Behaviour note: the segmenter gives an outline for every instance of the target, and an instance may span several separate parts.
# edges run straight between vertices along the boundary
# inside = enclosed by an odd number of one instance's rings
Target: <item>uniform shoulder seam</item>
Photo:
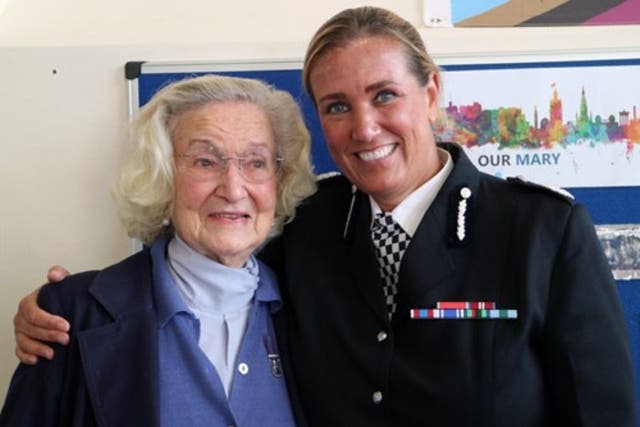
[[[573,195],[568,191],[562,188],[543,184],[529,181],[529,180],[522,176],[508,177],[506,181],[513,183],[524,186],[530,188],[537,189],[545,191],[566,201],[570,203],[573,203],[575,199]]]

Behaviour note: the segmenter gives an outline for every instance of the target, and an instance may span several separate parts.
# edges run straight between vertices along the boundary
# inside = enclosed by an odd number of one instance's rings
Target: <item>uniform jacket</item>
[[[152,290],[152,259],[148,249],[104,270],[83,273],[68,277],[63,283],[43,287],[39,296],[39,304],[46,310],[63,316],[71,321],[71,341],[69,346],[55,345],[55,358],[51,361],[42,360],[35,366],[20,365],[14,374],[0,420],[0,426],[119,426],[159,426],[157,321]],[[278,334],[278,343],[287,380],[291,379],[283,334]],[[281,330],[283,319],[279,311],[274,317],[274,327]],[[292,406],[297,417],[301,414],[293,398]],[[288,381],[289,393],[293,394],[292,382]]]
[[[293,367],[308,422],[314,426],[509,426],[636,426],[635,396],[628,339],[615,284],[585,208],[563,195],[519,180],[502,180],[479,172],[457,146],[445,144],[456,165],[419,226],[402,260],[398,289],[398,310],[392,322],[388,320],[375,252],[370,235],[371,214],[368,197],[353,188],[343,176],[323,180],[317,193],[300,209],[294,221],[261,254],[279,275],[288,316],[287,331]],[[410,320],[410,308],[435,308],[438,301],[458,301],[494,301],[499,308],[519,310],[516,320]],[[464,217],[464,240],[456,237],[461,186],[472,190]]]

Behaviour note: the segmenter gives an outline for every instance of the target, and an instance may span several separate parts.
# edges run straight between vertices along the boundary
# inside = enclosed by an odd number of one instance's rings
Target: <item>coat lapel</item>
[[[452,230],[449,226],[451,221],[456,221],[458,214],[457,206],[451,203],[452,193],[459,192],[461,187],[468,187],[473,195],[477,194],[479,179],[479,173],[459,147],[454,144],[439,144],[439,147],[449,151],[454,162],[454,167],[442,188],[425,214],[405,253],[401,264],[397,299],[400,318],[408,317],[409,310],[413,308],[435,308],[419,306],[427,299],[426,294],[453,279],[456,272],[458,257],[468,257],[468,246],[451,246]],[[473,217],[468,216],[467,220],[470,231],[474,226]],[[470,205],[469,212],[473,211]]]
[[[454,168],[434,201],[425,214],[405,253],[401,264],[397,299],[398,305],[397,318],[408,318],[408,310],[424,299],[427,293],[449,280],[453,280],[457,257],[468,257],[468,247],[450,245],[448,221],[458,213],[456,207],[450,204],[451,193],[460,191],[460,186],[468,186],[473,194],[477,194],[480,174],[457,144],[439,144],[440,148],[446,149],[451,155],[454,162]],[[353,280],[367,302],[382,319],[387,319],[387,309],[385,304],[378,264],[370,234],[371,212],[368,197],[358,190],[356,197],[355,208],[350,221],[347,242],[347,253],[349,262],[353,264]],[[469,224],[471,230],[476,224]]]
[[[444,231],[445,227],[444,214],[438,205],[434,203],[424,216],[405,253],[401,264],[397,299],[399,315],[404,318],[411,308],[426,308],[424,307],[416,307],[415,303],[422,300],[427,292],[445,281],[455,270],[454,264],[445,241]]]
[[[138,263],[121,264],[115,268],[103,271],[91,285],[90,292],[115,319],[113,323],[97,328],[78,332],[78,340],[81,357],[88,388],[97,418],[104,426],[139,425],[151,426],[159,424],[156,319],[152,301],[150,256],[148,260]]]
[[[379,266],[376,258],[374,246],[371,237],[370,227],[371,221],[371,211],[368,197],[359,191],[357,193],[356,207],[351,220],[353,225],[348,241],[348,248],[347,252],[348,260],[354,265],[351,270],[353,280],[365,299],[379,317],[383,319],[388,319],[386,306],[384,302],[383,286],[379,271]]]

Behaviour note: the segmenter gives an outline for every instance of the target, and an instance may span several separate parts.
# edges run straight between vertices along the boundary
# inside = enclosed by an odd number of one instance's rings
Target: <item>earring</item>
[[[168,218],[164,218],[162,221],[162,226],[166,227],[170,225],[170,220]]]

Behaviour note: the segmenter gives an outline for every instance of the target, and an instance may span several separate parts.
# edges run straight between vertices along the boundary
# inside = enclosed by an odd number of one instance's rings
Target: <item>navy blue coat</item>
[[[46,310],[71,320],[71,341],[68,346],[54,345],[55,356],[52,361],[41,360],[36,366],[20,365],[14,374],[0,418],[0,426],[62,426],[67,427],[114,426],[159,426],[158,389],[157,325],[152,290],[152,260],[149,250],[144,250],[105,270],[88,272],[70,276],[63,283],[44,286],[40,292],[39,304]],[[299,424],[303,424],[300,411],[293,392],[294,388],[286,354],[286,343],[281,333],[277,338],[294,411]],[[276,330],[282,329],[282,316],[277,312],[273,319]]]

